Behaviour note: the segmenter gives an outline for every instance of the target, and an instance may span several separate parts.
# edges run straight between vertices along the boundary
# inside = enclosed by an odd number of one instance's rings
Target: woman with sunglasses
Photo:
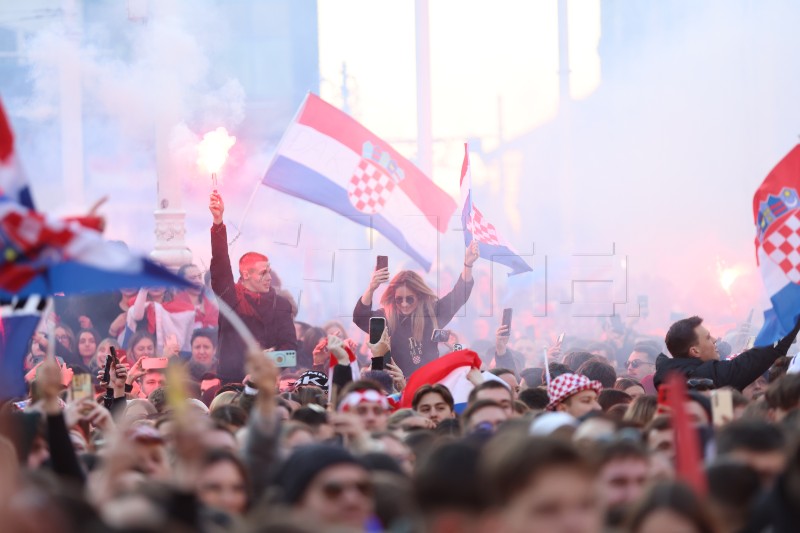
[[[444,328],[467,301],[474,284],[472,268],[479,255],[477,242],[473,241],[465,252],[464,269],[451,292],[439,299],[435,293],[416,272],[405,269],[392,278],[380,300],[381,308],[372,310],[373,296],[378,287],[389,280],[388,267],[373,272],[369,286],[356,304],[353,314],[353,321],[364,332],[369,332],[369,318],[374,317],[385,317],[391,341],[391,356],[407,377],[419,367],[439,357],[438,344],[431,339],[434,329]]]

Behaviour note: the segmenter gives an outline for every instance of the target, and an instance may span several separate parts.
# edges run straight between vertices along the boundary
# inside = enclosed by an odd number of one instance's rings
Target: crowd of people
[[[353,322],[365,335],[352,340],[345,325],[333,320],[318,327],[296,321],[297,305],[281,287],[266,255],[250,251],[239,258],[237,280],[228,251],[223,199],[216,191],[210,198],[212,258],[208,272],[187,264],[178,271],[193,287],[179,290],[154,288],[60,298],[46,328],[32,336],[26,364],[29,395],[2,401],[0,420],[0,530],[9,532],[152,531],[313,532],[325,531],[460,532],[547,532],[716,533],[797,531],[800,518],[800,378],[788,356],[800,326],[779,341],[721,358],[720,345],[699,316],[680,320],[666,328],[663,340],[612,326],[601,343],[573,334],[551,345],[545,358],[527,357],[527,339],[511,337],[508,324],[499,325],[491,342],[460,347],[434,339],[469,299],[474,283],[472,269],[480,254],[476,243],[467,248],[462,271],[452,290],[439,299],[418,273],[376,268],[364,293],[355,302]],[[448,357],[476,361],[462,376],[470,392],[446,378],[422,382],[417,371]],[[379,339],[367,335],[375,317],[387,325]],[[240,320],[257,344],[239,334]]]

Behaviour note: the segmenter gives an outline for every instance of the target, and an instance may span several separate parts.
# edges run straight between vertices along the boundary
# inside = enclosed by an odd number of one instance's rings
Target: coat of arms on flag
[[[347,186],[348,197],[355,208],[367,214],[374,214],[380,212],[386,204],[395,188],[395,178],[389,175],[390,169],[394,169],[394,174],[400,177],[403,175],[402,170],[398,168],[395,162],[388,158],[386,153],[379,161],[375,156],[381,154],[371,142],[367,141],[363,145],[362,156]],[[389,164],[383,165],[384,160]]]
[[[759,214],[760,222],[759,227],[763,233],[761,237],[763,250],[769,258],[779,266],[790,280],[795,283],[800,283],[800,210],[796,209],[798,202],[798,197],[795,189],[784,187],[779,197],[770,195],[766,202],[762,202]]]

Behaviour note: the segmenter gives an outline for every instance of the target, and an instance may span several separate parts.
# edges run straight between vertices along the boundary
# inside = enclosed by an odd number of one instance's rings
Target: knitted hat
[[[603,388],[600,382],[591,380],[585,376],[571,373],[567,373],[558,376],[552,380],[548,388],[548,393],[550,400],[546,410],[554,410],[557,405],[569,397],[585,390],[593,389],[599,394]]]
[[[352,454],[343,448],[329,445],[316,444],[298,448],[281,466],[276,473],[273,484],[281,489],[284,502],[290,505],[294,505],[301,500],[305,492],[316,476],[329,467],[344,464],[349,464],[364,467]]]
[[[327,391],[328,389],[328,376],[321,372],[312,370],[308,370],[299,377],[296,383],[296,387],[303,386],[315,386]]]

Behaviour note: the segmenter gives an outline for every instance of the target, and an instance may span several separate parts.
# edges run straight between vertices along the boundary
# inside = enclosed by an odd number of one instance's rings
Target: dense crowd
[[[364,335],[350,339],[347,325],[332,321],[318,327],[296,321],[297,307],[262,254],[251,252],[240,257],[236,280],[228,250],[222,198],[215,192],[210,199],[212,256],[208,273],[188,264],[178,271],[193,287],[181,290],[146,288],[109,294],[62,297],[30,342],[26,363],[29,396],[4,400],[0,414],[0,530],[10,532],[149,531],[315,532],[319,531],[470,532],[566,532],[699,533],[797,531],[800,518],[800,378],[788,356],[800,326],[771,346],[746,347],[727,357],[700,317],[682,319],[666,328],[664,338],[645,337],[618,322],[602,339],[587,339],[573,331],[550,346],[546,358],[529,356],[530,339],[510,334],[509,324],[499,324],[491,342],[457,347],[454,338],[435,339],[468,300],[474,284],[472,269],[479,256],[477,245],[467,247],[462,272],[449,293],[439,298],[416,272],[376,268],[362,296],[354,295],[353,323]],[[456,357],[471,362],[458,379],[420,380],[418,370]],[[220,307],[230,307],[258,343],[251,345]],[[386,324],[379,339],[368,336],[374,318]]]

